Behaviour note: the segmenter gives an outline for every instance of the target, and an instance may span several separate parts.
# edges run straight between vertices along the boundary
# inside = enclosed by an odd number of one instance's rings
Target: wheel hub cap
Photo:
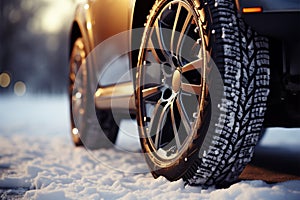
[[[178,93],[181,85],[181,71],[178,69],[176,69],[173,74],[172,83],[172,90],[174,93]]]

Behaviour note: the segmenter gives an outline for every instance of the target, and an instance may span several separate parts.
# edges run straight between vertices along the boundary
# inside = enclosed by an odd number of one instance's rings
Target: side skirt
[[[116,110],[120,112],[123,112],[131,114],[135,114],[136,110],[135,100],[134,95],[133,83],[131,82],[124,82],[126,83],[122,83],[114,85],[103,87],[98,88],[94,96],[95,104],[96,108],[105,110],[110,109]]]

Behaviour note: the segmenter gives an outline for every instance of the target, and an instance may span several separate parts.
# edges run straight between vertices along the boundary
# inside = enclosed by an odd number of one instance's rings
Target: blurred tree
[[[7,89],[0,88],[0,92],[8,91],[11,92],[14,83],[21,80],[26,84],[29,92],[37,93],[46,93],[44,92],[58,93],[65,92],[67,88],[67,64],[68,27],[56,33],[47,32],[38,29],[40,27],[35,25],[39,22],[37,19],[41,18],[40,11],[48,6],[51,1],[41,0],[0,0],[1,11],[0,22],[0,72],[7,72],[11,75],[12,83]]]

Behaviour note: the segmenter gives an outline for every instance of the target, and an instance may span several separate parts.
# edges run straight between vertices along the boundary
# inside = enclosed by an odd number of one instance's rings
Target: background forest
[[[68,37],[72,19],[78,0],[0,0],[0,9],[1,13],[0,20],[0,94],[9,94],[14,93],[20,96],[30,93],[63,93],[67,91],[68,75],[68,49],[69,41]]]

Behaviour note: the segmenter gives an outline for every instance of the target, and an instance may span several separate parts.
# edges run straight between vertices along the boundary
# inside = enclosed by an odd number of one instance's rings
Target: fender
[[[134,6],[135,1],[131,0],[92,0],[87,2],[89,6],[85,5],[88,11],[87,16],[86,14],[88,36],[92,45],[92,49],[96,48],[100,44],[111,37],[115,35],[125,31],[129,31],[131,27],[132,15],[132,10]],[[130,36],[128,33],[128,40],[125,39],[117,45],[113,44],[109,48],[105,49],[105,54],[118,56],[118,49],[130,49]],[[98,75],[100,75],[95,73],[91,67],[90,72],[90,83],[97,83],[99,78]],[[123,65],[113,66],[113,70],[128,71],[129,67],[129,62]],[[99,65],[99,61],[93,63],[97,63],[101,70],[101,71],[105,71],[106,63]],[[97,55],[91,54],[92,62],[97,60]],[[96,90],[95,85],[91,85],[92,92],[95,88]],[[115,76],[110,79],[114,80]]]
[[[88,29],[88,27],[93,28],[91,27],[90,26],[91,22],[90,18],[90,14],[88,8],[89,8],[89,4],[88,3],[84,4],[82,3],[77,6],[75,13],[74,21],[73,22],[71,32],[71,41],[70,45],[72,46],[74,43],[77,37],[83,36],[82,37],[86,45],[86,49],[89,53],[94,47],[93,40],[93,35],[91,29]]]
[[[76,8],[74,20],[72,26],[71,33],[70,50],[74,44],[74,43],[78,37],[82,37],[88,55],[95,47],[93,35],[92,29],[93,30],[90,11],[90,4],[88,3],[81,3]],[[92,66],[93,64],[87,66],[89,83],[93,83],[95,82],[94,76],[90,75],[93,74],[93,70],[94,71]],[[92,90],[95,86],[91,84],[89,85]]]

